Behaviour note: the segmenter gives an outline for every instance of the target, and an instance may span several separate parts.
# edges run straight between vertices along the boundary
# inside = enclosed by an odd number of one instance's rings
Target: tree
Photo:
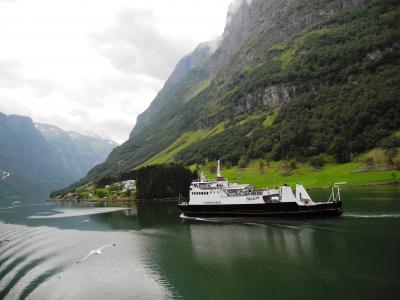
[[[339,136],[338,136],[333,139],[333,140],[330,146],[329,151],[331,154],[335,156],[336,162],[340,163],[344,163],[350,161],[350,154],[348,148],[347,143],[343,137]]]
[[[259,163],[259,169],[260,173],[264,174],[265,172],[265,162],[264,160],[260,160]]]
[[[311,157],[309,160],[310,165],[316,169],[319,169],[323,167],[325,162],[323,157],[322,155],[318,155],[318,156]]]
[[[242,168],[243,169],[247,167],[249,161],[249,157],[246,155],[242,155],[238,163],[239,168]]]

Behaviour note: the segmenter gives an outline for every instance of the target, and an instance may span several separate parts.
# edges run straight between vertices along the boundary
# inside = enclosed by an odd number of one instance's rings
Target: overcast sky
[[[95,133],[122,143],[128,136],[136,121],[137,115],[144,111],[160,89],[180,58],[191,51],[201,42],[217,38],[223,31],[227,10],[231,0],[133,0],[129,1],[117,0],[0,0],[0,112],[30,116],[35,121],[56,125],[66,130]]]

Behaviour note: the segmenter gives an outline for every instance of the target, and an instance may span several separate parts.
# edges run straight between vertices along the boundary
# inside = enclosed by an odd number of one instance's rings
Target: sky
[[[223,33],[229,3],[233,0],[130,0],[0,0],[0,113],[30,116],[35,122],[53,124],[66,130],[84,133],[93,133],[120,143],[126,140],[136,121],[137,116],[146,109],[163,85],[179,59],[193,50],[199,43],[215,39]]]

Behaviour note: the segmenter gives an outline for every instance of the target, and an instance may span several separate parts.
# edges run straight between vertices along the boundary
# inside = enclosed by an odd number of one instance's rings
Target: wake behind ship
[[[200,179],[193,181],[190,186],[189,201],[180,203],[179,207],[183,215],[189,217],[290,217],[294,218],[299,217],[321,217],[338,216],[342,214],[343,210],[340,195],[340,182],[333,185],[331,194],[328,200],[324,202],[314,202],[302,185],[296,185],[295,195],[289,186],[285,185],[279,188],[270,189],[266,188],[260,189],[255,189],[251,184],[243,184],[229,183],[221,174],[220,161],[218,161],[217,177],[215,181],[208,180],[202,175]]]

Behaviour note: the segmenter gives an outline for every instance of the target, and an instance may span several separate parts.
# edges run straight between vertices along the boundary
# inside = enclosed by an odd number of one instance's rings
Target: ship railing
[[[341,185],[343,185],[347,183],[348,182],[337,182],[339,183],[334,183],[332,187],[331,186],[331,191],[330,198],[329,196],[328,202],[340,202],[341,200],[340,189]]]
[[[243,191],[245,192],[241,191],[243,192],[226,192],[228,196],[252,196],[263,195],[263,192],[261,191]]]

